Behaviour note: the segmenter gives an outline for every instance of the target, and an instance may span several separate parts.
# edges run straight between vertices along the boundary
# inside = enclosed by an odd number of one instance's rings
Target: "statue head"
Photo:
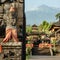
[[[11,12],[15,12],[15,9],[12,5],[9,10]]]

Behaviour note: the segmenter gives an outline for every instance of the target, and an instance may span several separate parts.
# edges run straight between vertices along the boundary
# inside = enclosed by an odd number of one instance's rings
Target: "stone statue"
[[[6,36],[3,40],[3,42],[6,42],[10,40],[11,38],[12,37],[14,41],[14,42],[18,42],[17,31],[16,22],[17,24],[17,18],[16,9],[14,5],[15,4],[10,4],[12,5],[5,5],[5,12],[4,17],[3,17],[6,22]]]

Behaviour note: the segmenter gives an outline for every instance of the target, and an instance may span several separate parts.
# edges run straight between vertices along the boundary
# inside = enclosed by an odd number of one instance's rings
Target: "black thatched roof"
[[[39,32],[34,32],[30,33],[26,33],[26,36],[33,35],[39,35]]]
[[[31,35],[39,35],[39,32],[33,32],[31,33],[29,34]]]
[[[37,25],[35,24],[33,25],[31,26],[33,27],[37,27]]]
[[[52,24],[51,28],[48,30],[50,30],[54,27],[60,27],[60,20]]]
[[[58,26],[60,27],[60,20],[58,21],[53,24],[53,25]]]
[[[44,32],[40,32],[40,35],[48,35]]]
[[[44,32],[32,32],[31,35],[48,35]]]
[[[53,23],[49,29],[50,30],[54,27],[56,26],[54,25]]]

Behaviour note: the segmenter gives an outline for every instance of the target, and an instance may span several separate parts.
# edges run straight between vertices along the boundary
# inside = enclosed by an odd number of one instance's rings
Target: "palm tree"
[[[42,24],[39,25],[39,31],[48,32],[50,25],[45,19],[42,23]]]
[[[59,19],[60,21],[60,13],[58,13],[55,15],[56,19]]]

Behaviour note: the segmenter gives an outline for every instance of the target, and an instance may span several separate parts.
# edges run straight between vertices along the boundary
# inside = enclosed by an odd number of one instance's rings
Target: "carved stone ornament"
[[[1,3],[3,3],[8,0],[0,0]]]

